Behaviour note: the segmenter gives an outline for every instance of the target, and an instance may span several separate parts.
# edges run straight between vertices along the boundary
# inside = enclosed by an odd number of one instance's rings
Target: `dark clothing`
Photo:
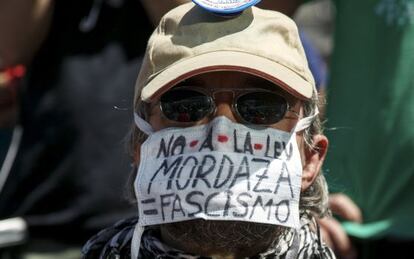
[[[24,132],[17,157],[5,186],[0,195],[0,218],[23,216],[28,223],[30,238],[49,238],[81,245],[94,233],[124,217],[135,213],[135,208],[127,203],[123,197],[123,191],[130,172],[129,159],[125,152],[123,140],[130,126],[132,112],[124,107],[132,107],[134,83],[139,70],[140,59],[152,28],[139,1],[102,1],[96,25],[88,32],[82,32],[79,28],[82,19],[87,17],[93,5],[101,1],[56,1],[54,14],[49,35],[29,68],[22,92],[20,122]]]
[[[377,240],[370,240],[370,241],[358,239],[358,240],[354,239],[353,242],[358,251],[358,258],[364,258],[387,259],[391,258],[400,259],[413,259],[413,253],[414,241],[410,240],[400,240],[385,238]]]
[[[302,259],[334,259],[335,255],[326,245],[322,243],[318,230],[316,234],[312,229],[313,221],[306,217],[302,217],[301,222],[302,226],[298,233],[293,230],[287,232],[279,241],[277,245],[265,252],[250,258],[253,259],[289,259],[293,258]],[[118,222],[114,226],[100,232],[89,240],[82,250],[84,259],[105,259],[118,258],[127,259],[131,258],[131,243],[137,219],[133,218]],[[142,236],[139,255],[139,259],[155,258],[162,259],[212,259],[209,257],[196,255],[183,252],[170,247],[161,241],[160,232],[157,227],[147,227]]]

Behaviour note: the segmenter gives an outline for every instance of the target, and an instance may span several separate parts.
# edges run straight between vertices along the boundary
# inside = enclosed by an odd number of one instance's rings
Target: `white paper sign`
[[[150,135],[141,148],[141,160],[135,186],[139,210],[139,224],[143,226],[183,221],[198,218],[213,220],[231,220],[264,223],[299,228],[299,200],[302,168],[295,138],[289,133],[273,129],[265,129],[259,130],[233,123],[225,117],[218,117],[208,125],[186,128],[163,130]]]

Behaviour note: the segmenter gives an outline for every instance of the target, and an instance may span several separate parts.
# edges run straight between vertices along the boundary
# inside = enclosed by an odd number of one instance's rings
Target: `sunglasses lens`
[[[186,89],[177,89],[175,90],[171,90],[162,95],[160,99],[161,107],[163,113],[167,119],[179,122],[194,122],[198,121],[202,119],[210,113],[213,107],[212,100],[210,97],[200,92]]]
[[[237,111],[242,118],[247,122],[251,124],[268,125],[276,123],[282,119],[287,111],[288,107],[287,102],[282,96],[275,94],[267,92],[251,92],[253,93],[248,93],[239,97],[237,101]]]

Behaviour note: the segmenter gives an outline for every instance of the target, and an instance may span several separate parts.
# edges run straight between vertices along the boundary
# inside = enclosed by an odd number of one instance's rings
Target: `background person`
[[[357,204],[362,213],[362,223],[343,222],[343,226],[352,239],[358,249],[359,258],[412,258],[412,247],[414,240],[414,226],[412,222],[414,215],[414,207],[412,203],[414,196],[414,167],[412,161],[414,150],[414,94],[412,69],[414,60],[414,34],[413,15],[414,1],[389,1],[385,0],[367,1],[346,1],[336,0],[335,40],[330,70],[330,81],[328,85],[328,103],[327,108],[328,128],[336,128],[328,133],[332,146],[326,164],[331,190],[345,193]],[[346,207],[342,197],[339,202],[335,202],[336,209],[343,212],[346,218],[361,220],[359,213],[353,213],[353,208]],[[333,231],[336,227],[329,227],[328,232]]]
[[[0,58],[4,67],[22,63],[27,64],[27,73],[24,79],[19,97],[19,113],[18,124],[23,131],[17,154],[4,185],[0,192],[0,219],[20,217],[26,221],[28,238],[18,251],[8,252],[3,249],[0,256],[10,256],[28,258],[38,257],[61,258],[80,258],[80,245],[96,231],[115,222],[121,218],[134,213],[130,205],[123,196],[123,189],[130,172],[130,161],[124,154],[123,139],[129,128],[130,115],[126,109],[132,102],[132,90],[130,86],[134,83],[144,48],[152,26],[140,1],[55,1],[41,0],[31,1],[1,0],[0,5]],[[131,29],[139,27],[140,33],[131,35]]]

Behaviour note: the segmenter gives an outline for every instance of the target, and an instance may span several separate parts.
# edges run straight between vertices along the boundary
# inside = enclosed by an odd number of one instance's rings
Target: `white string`
[[[154,133],[154,130],[150,124],[138,115],[139,114],[134,113],[134,121],[137,127],[143,132],[148,135]]]
[[[137,222],[135,227],[133,237],[131,243],[132,241],[131,250],[131,258],[134,259],[138,259],[139,252],[140,248],[141,238],[143,233],[144,227],[139,224],[139,222]]]
[[[316,107],[315,113],[311,116],[306,117],[299,120],[297,124],[293,130],[293,132],[298,132],[303,130],[309,127],[317,116],[319,115],[319,111]],[[150,124],[138,115],[139,114],[134,113],[134,120],[137,127],[143,132],[148,135],[154,133],[154,130]]]
[[[318,108],[316,108],[315,113],[311,116],[306,117],[299,120],[294,129],[293,132],[298,132],[303,130],[309,127],[312,123],[316,117],[317,115],[318,117],[319,112]]]

